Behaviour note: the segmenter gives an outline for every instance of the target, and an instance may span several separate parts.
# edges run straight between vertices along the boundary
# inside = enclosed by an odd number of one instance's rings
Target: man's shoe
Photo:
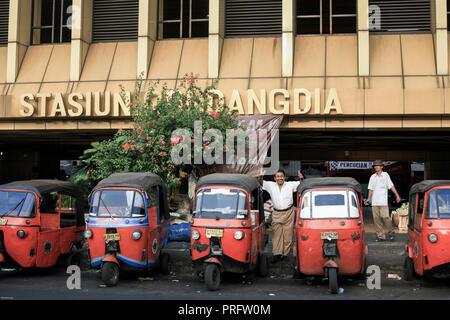
[[[282,256],[280,255],[274,255],[271,261],[271,263],[275,263],[282,260]]]
[[[378,238],[374,241],[379,242],[385,241],[387,240],[382,238]]]

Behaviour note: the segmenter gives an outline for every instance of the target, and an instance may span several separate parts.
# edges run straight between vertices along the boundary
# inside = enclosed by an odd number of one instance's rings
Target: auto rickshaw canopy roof
[[[115,173],[104,179],[99,182],[94,189],[106,187],[130,187],[137,188],[141,190],[146,191],[150,188],[154,186],[161,186],[165,189],[165,184],[163,180],[157,175],[152,173],[138,172],[124,172],[122,173]]]
[[[260,183],[256,177],[244,174],[226,173],[213,173],[200,178],[196,186],[196,190],[202,187],[213,186],[217,185],[238,187],[242,188],[246,190],[251,193],[256,189],[261,187]]]
[[[76,206],[77,226],[83,226],[85,223],[83,210],[84,204],[84,196],[80,189],[74,184],[68,181],[55,180],[47,179],[37,179],[31,180],[16,181],[8,183],[9,184],[0,185],[0,190],[3,189],[9,190],[14,189],[31,191],[37,194],[40,199],[44,194],[48,194],[54,192],[58,192],[72,196],[76,199]]]
[[[0,185],[0,189],[19,189],[32,191],[36,193],[39,197],[43,194],[54,192],[61,192],[78,197],[78,196],[83,197],[82,193],[78,187],[72,183],[67,181],[56,180],[46,179],[37,179],[35,180],[14,181],[4,185]]]
[[[355,179],[351,177],[323,177],[319,178],[310,178],[303,180],[304,181],[298,185],[297,190],[300,195],[304,191],[308,189],[318,188],[331,187],[341,187],[350,188],[354,190],[359,193],[363,191],[362,190],[360,183]]]
[[[410,190],[409,195],[426,192],[427,191],[435,187],[440,186],[446,186],[444,185],[450,186],[450,180],[424,180],[420,182],[413,185]]]

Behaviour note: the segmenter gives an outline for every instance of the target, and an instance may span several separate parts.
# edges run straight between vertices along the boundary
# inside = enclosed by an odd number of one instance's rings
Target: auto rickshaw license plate
[[[104,234],[104,239],[105,241],[109,241],[120,240],[120,234],[116,233],[112,233],[114,234]]]
[[[206,233],[207,237],[208,235],[212,237],[223,237],[223,229],[206,229]]]
[[[332,232],[321,232],[321,239],[338,239],[338,232],[334,231],[330,231]]]
[[[2,218],[1,220],[0,218],[0,225],[6,225],[7,223],[7,219]]]

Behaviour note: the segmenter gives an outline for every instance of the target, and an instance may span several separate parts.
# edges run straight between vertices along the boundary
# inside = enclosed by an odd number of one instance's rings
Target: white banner
[[[350,170],[362,170],[371,169],[374,162],[352,161],[330,161],[328,162],[329,168],[329,170],[333,171],[334,170],[345,170],[343,169]]]

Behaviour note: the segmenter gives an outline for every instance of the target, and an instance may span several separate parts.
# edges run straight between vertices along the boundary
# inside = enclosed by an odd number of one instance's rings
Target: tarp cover
[[[240,187],[247,190],[249,193],[261,186],[257,178],[255,177],[243,174],[225,173],[213,173],[200,178],[196,186],[196,189],[203,187],[214,185],[226,185]]]
[[[43,194],[47,194],[53,192],[57,192],[70,195],[76,198],[76,206],[77,226],[83,226],[85,223],[83,211],[84,204],[84,198],[83,194],[79,188],[74,184],[70,182],[66,181],[45,179],[38,179],[34,180],[15,181],[4,185],[0,185],[0,189],[15,189],[26,190],[34,192],[41,198]]]
[[[324,177],[322,178],[312,178],[306,179],[297,187],[297,191],[301,194],[304,190],[313,188],[326,187],[346,187],[354,189],[358,193],[362,191],[361,186],[358,181],[353,178],[349,177]]]
[[[158,175],[151,173],[127,172],[129,173],[117,173],[113,174],[106,178],[100,181],[94,189],[105,187],[134,187],[146,191],[153,186],[163,186],[165,190],[165,184],[161,178]]]
[[[441,186],[445,185],[450,186],[450,180],[425,180],[420,182],[413,185],[410,190],[409,194],[411,195],[417,193],[422,193],[427,191],[434,187]]]

